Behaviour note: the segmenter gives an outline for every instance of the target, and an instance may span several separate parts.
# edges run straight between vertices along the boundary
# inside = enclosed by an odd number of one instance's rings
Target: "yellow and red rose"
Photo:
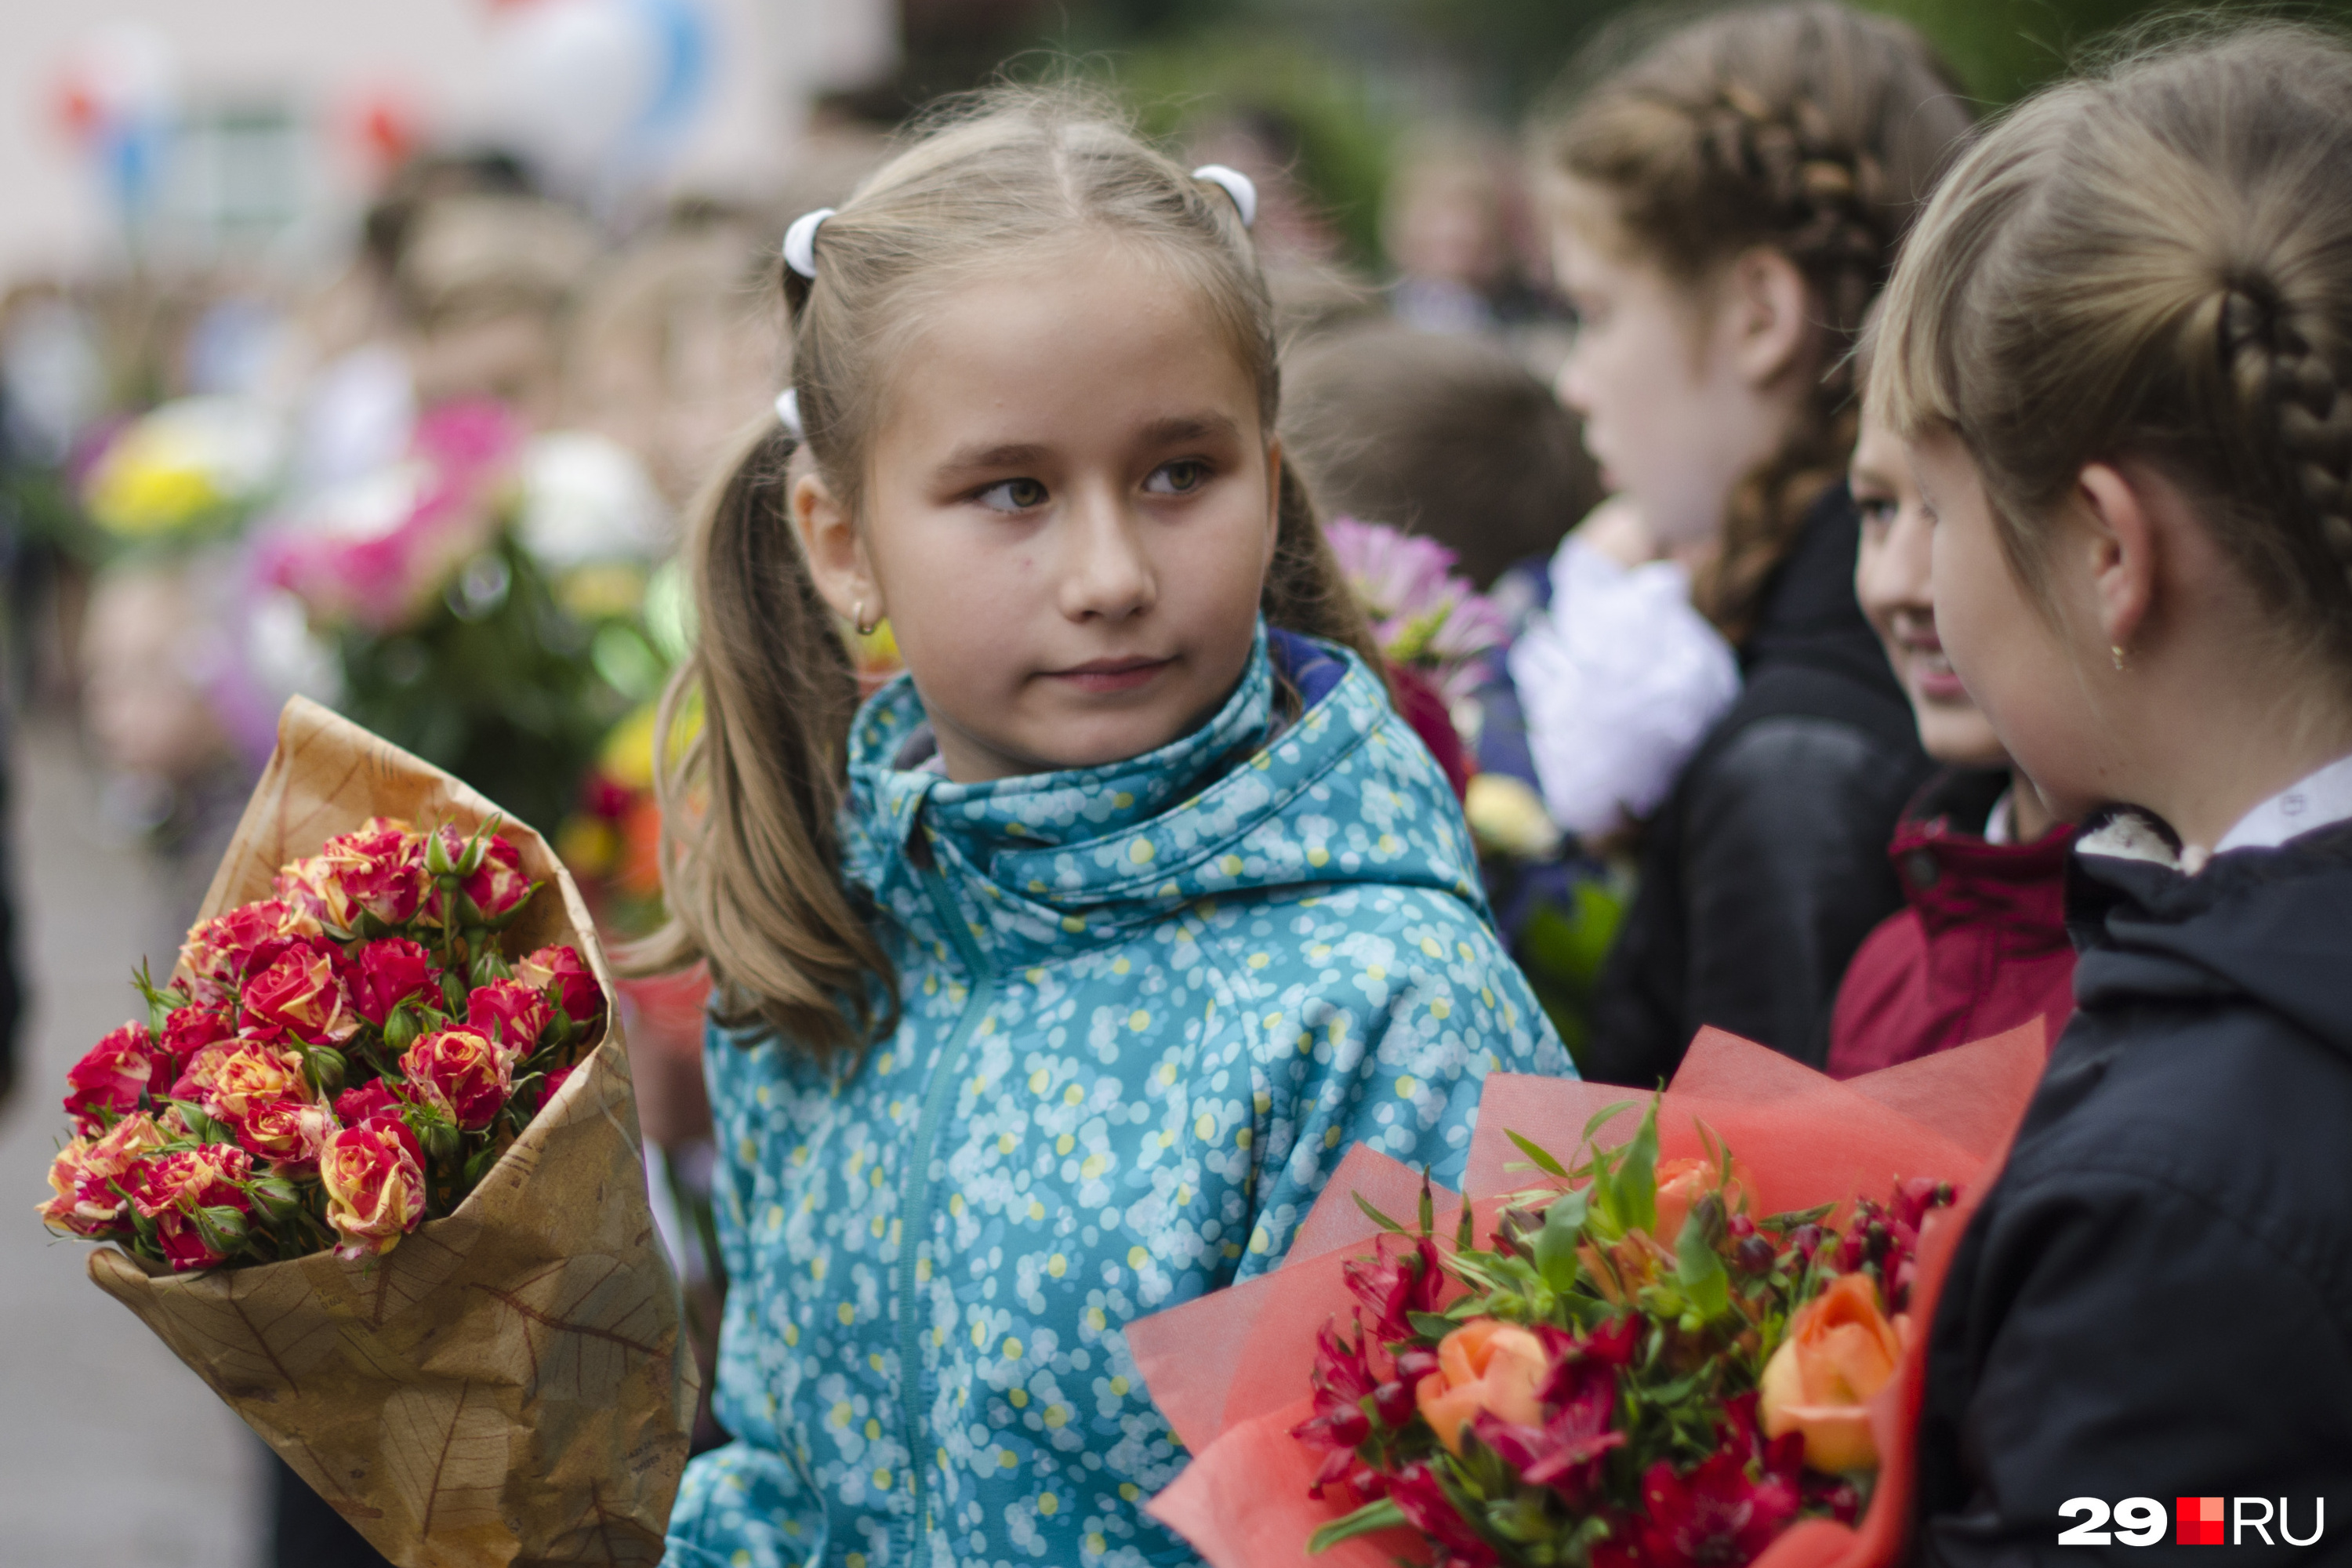
[[[115,1123],[100,1139],[76,1138],[58,1153],[48,1173],[54,1197],[37,1207],[44,1223],[59,1231],[88,1237],[110,1236],[124,1223],[126,1200],[116,1189],[144,1157],[164,1142],[163,1134],[147,1112],[133,1112]]]
[[[240,1142],[247,1150],[282,1172],[305,1172],[315,1169],[325,1142],[340,1128],[333,1111],[323,1103],[289,1096],[250,1104],[236,1126]]]
[[[478,1131],[488,1125],[507,1101],[510,1089],[512,1067],[519,1056],[475,1029],[460,1026],[440,1030],[417,1040],[401,1058],[401,1068],[411,1100],[444,1112],[461,1131]]]
[[[513,965],[515,978],[550,996],[575,1024],[585,1026],[603,1015],[604,994],[598,980],[574,948],[565,945],[539,948]]]
[[[338,971],[335,951],[322,943],[306,943],[289,948],[246,984],[241,999],[247,1017],[266,1026],[281,1029],[312,1045],[339,1043],[356,1032],[360,1023]]]
[[[342,1129],[330,1137],[320,1159],[320,1184],[328,1200],[328,1222],[343,1239],[337,1255],[351,1259],[387,1252],[421,1222],[425,1205],[422,1155],[414,1133],[398,1120],[384,1120]]]
[[[495,982],[474,989],[469,994],[466,1022],[468,1028],[492,1039],[512,1058],[528,1057],[552,1019],[552,1012],[543,993],[520,979]]]

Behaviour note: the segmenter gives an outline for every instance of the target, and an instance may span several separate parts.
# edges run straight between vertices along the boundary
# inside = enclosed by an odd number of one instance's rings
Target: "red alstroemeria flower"
[[[1387,1495],[1393,1500],[1410,1525],[1438,1547],[1440,1555],[1433,1568],[1493,1568],[1500,1562],[1496,1553],[1458,1512],[1426,1464],[1416,1462],[1388,1479]]]
[[[1357,1338],[1351,1342],[1341,1336],[1333,1323],[1327,1321],[1318,1332],[1316,1359],[1309,1376],[1314,1389],[1314,1415],[1292,1428],[1291,1436],[1325,1455],[1309,1489],[1310,1495],[1320,1498],[1326,1486],[1349,1478],[1360,1466],[1355,1449],[1371,1434],[1372,1423],[1360,1404],[1377,1386],[1359,1319]]]
[[[1684,1476],[1676,1476],[1670,1462],[1660,1460],[1643,1478],[1642,1499],[1646,1516],[1632,1526],[1646,1561],[1655,1568],[1738,1568],[1759,1555],[1799,1510],[1796,1489],[1775,1475],[1756,1479],[1737,1452],[1718,1452]]]
[[[1624,1432],[1612,1428],[1617,1391],[1615,1368],[1606,1361],[1571,1350],[1554,1368],[1542,1396],[1547,1418],[1540,1427],[1510,1423],[1483,1410],[1472,1418],[1471,1432],[1515,1468],[1526,1483],[1550,1486],[1573,1504],[1586,1500],[1599,1483],[1604,1456],[1628,1440]]]
[[[1371,1328],[1381,1343],[1396,1343],[1416,1337],[1407,1314],[1437,1311],[1442,1302],[1446,1284],[1435,1244],[1429,1237],[1419,1237],[1393,1258],[1387,1252],[1387,1237],[1376,1243],[1376,1255],[1372,1259],[1350,1258],[1342,1267],[1348,1288],[1372,1313]]]

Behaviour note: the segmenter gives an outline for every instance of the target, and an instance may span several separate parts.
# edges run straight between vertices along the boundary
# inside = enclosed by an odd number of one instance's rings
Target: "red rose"
[[[252,1161],[246,1150],[228,1144],[205,1144],[149,1158],[139,1164],[124,1184],[141,1215],[154,1219],[171,1208],[191,1213],[199,1206],[227,1206],[244,1210],[250,1205],[240,1184],[252,1179]]]
[[[247,984],[241,996],[247,1016],[268,1026],[277,1027],[313,1045],[331,1044],[348,1038],[359,1026],[337,970],[335,950],[320,943],[307,943],[287,951]]]
[[[338,1130],[335,1115],[323,1104],[289,1096],[250,1104],[237,1124],[239,1142],[248,1152],[268,1161],[278,1171],[306,1172],[315,1169],[324,1142]]]
[[[429,885],[423,852],[423,838],[396,819],[373,817],[357,831],[328,839],[317,855],[288,864],[279,873],[273,889],[283,900],[301,903],[323,922],[349,931],[362,912],[391,925],[403,924],[415,917]]]
[[[573,1066],[564,1066],[551,1070],[545,1076],[541,1102],[542,1107],[551,1102],[575,1069]]]
[[[142,1092],[165,1093],[171,1079],[172,1063],[144,1026],[131,1021],[108,1035],[67,1073],[69,1091],[63,1105],[85,1135],[95,1135],[109,1119],[137,1110]]]
[[[115,1190],[146,1154],[164,1142],[163,1135],[148,1113],[133,1111],[95,1142],[78,1137],[58,1154],[48,1175],[55,1196],[37,1209],[45,1224],[65,1233],[96,1238],[124,1234],[126,1200]]]
[[[160,1047],[170,1060],[174,1079],[202,1048],[233,1037],[234,1032],[225,1014],[209,1007],[184,1005],[168,1013]]]
[[[218,1206],[249,1213],[250,1201],[241,1185],[252,1176],[251,1158],[244,1150],[229,1145],[209,1144],[151,1158],[138,1166],[125,1184],[139,1213],[156,1222],[157,1242],[173,1268],[183,1271],[216,1265],[227,1257],[196,1211]]]
[[[576,1025],[587,1026],[604,1014],[604,994],[600,983],[575,949],[565,945],[541,947],[513,965],[516,979],[549,994]]]
[[[349,1260],[388,1251],[421,1221],[425,1205],[421,1151],[412,1131],[401,1121],[390,1121],[344,1128],[329,1138],[319,1164],[321,1184],[328,1197],[328,1221],[345,1240],[335,1251]]]
[[[371,942],[362,948],[355,963],[347,967],[348,988],[355,1010],[369,1022],[380,1027],[401,1003],[431,988],[436,976],[426,948],[407,939],[388,938]]]
[[[475,1131],[488,1126],[503,1106],[509,1093],[512,1056],[470,1027],[453,1027],[422,1037],[401,1057],[401,1067],[415,1101],[440,1110],[463,1130]]]
[[[530,1055],[553,1017],[547,1000],[541,991],[519,980],[506,980],[476,988],[469,994],[467,1016],[467,1027],[490,1037],[512,1059]]]
[[[403,1103],[385,1082],[379,1079],[342,1092],[335,1101],[335,1115],[347,1126],[365,1125],[387,1119],[396,1121],[401,1117]]]
[[[242,905],[193,927],[182,949],[182,960],[198,978],[231,983],[266,965],[293,942],[320,935],[318,923],[306,910],[274,899]]]

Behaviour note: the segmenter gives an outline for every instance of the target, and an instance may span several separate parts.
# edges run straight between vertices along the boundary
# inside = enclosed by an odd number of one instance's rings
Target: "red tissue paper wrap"
[[[1887,1568],[1907,1547],[1927,1334],[1954,1249],[2000,1163],[2047,1059],[2040,1020],[2001,1036],[1840,1082],[1767,1048],[1715,1029],[1701,1031],[1664,1094],[1658,1119],[1661,1160],[1705,1155],[1693,1119],[1703,1120],[1737,1155],[1757,1213],[1777,1213],[1883,1194],[1895,1176],[1952,1181],[1960,1201],[1927,1215],[1919,1243],[1906,1342],[1895,1374],[1869,1405],[1881,1464],[1876,1486],[1858,1527],[1810,1518],[1787,1530],[1757,1562],[1757,1568]],[[1378,1229],[1350,1194],[1389,1214],[1412,1215],[1419,1202],[1421,1173],[1359,1146],[1332,1175],[1278,1270],[1133,1322],[1128,1342],[1152,1396],[1193,1460],[1147,1508],[1218,1568],[1379,1568],[1431,1557],[1416,1533],[1400,1529],[1354,1538],[1310,1557],[1308,1538],[1348,1510],[1343,1500],[1307,1495],[1320,1457],[1289,1434],[1314,1411],[1309,1381],[1318,1330],[1354,1306],[1341,1265],[1370,1251]],[[1501,1073],[1486,1082],[1465,1175],[1481,1227],[1491,1223],[1484,1200],[1532,1185],[1511,1131],[1564,1157],[1581,1144],[1584,1126],[1602,1108],[1643,1097],[1622,1087]],[[1449,1255],[1462,1199],[1439,1188],[1433,1230]],[[1597,1136],[1606,1145],[1630,1139],[1638,1118],[1622,1115]]]

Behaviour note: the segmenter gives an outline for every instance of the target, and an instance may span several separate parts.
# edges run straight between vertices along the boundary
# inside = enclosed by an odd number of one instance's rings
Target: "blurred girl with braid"
[[[1276,1267],[1330,1171],[1359,1142],[1458,1182],[1480,1085],[1489,1071],[1568,1072],[1566,1053],[1491,931],[1472,846],[1444,775],[1390,705],[1378,655],[1279,444],[1273,317],[1248,229],[1255,193],[1232,170],[1177,166],[1086,100],[1028,90],[992,93],[931,124],[841,207],[796,221],[783,243],[794,385],[711,496],[693,547],[700,638],[667,703],[666,893],[677,922],[654,960],[707,959],[718,984],[707,1065],[722,1160],[715,1188],[729,1291],[714,1411],[736,1440],[688,1466],[667,1558],[688,1568],[1185,1563],[1190,1553],[1140,1509],[1182,1463],[1124,1342],[1129,1320]],[[839,629],[887,619],[908,672],[860,706]]]
[[[2352,48],[2331,35],[2273,24],[2178,42],[2028,100],[1967,154],[1927,208],[1893,278],[1867,390],[1872,413],[1904,441],[1933,523],[1932,581],[1937,635],[2007,752],[2059,816],[2086,814],[2068,873],[2077,1003],[2005,1165],[1962,1241],[1930,1331],[1920,1476],[1924,1556],[1950,1565],[2055,1561],[2076,1499],[2164,1500],[2094,1532],[2093,1545],[2161,1541],[2177,1497],[2182,1545],[2200,1542],[2205,1499],[2230,1500],[2206,1542],[2273,1545],[2268,1560],[2342,1561],[2352,1512],[2352,1217],[2341,1170],[2352,1105]]]
[[[1672,34],[1581,96],[1548,139],[1556,268],[1581,324],[1559,384],[1618,500],[1584,529],[1689,563],[1693,601],[1736,647],[1740,680],[1678,741],[1688,763],[1632,807],[1648,819],[1638,893],[1600,983],[1585,1071],[1608,1081],[1648,1085],[1671,1073],[1696,1030],[1715,1024],[1819,1066],[1839,980],[1854,948],[1902,900],[1884,853],[1903,806],[1926,772],[1909,709],[1853,592],[1858,518],[1843,479],[1854,437],[1848,353],[1904,227],[1970,122],[1951,76],[1915,32],[1893,20],[1811,1],[1730,11]],[[1545,777],[1580,766],[1589,746],[1546,743],[1547,724],[1577,732],[1576,687],[1523,644],[1512,659]],[[1573,599],[1554,611],[1572,640]]]

